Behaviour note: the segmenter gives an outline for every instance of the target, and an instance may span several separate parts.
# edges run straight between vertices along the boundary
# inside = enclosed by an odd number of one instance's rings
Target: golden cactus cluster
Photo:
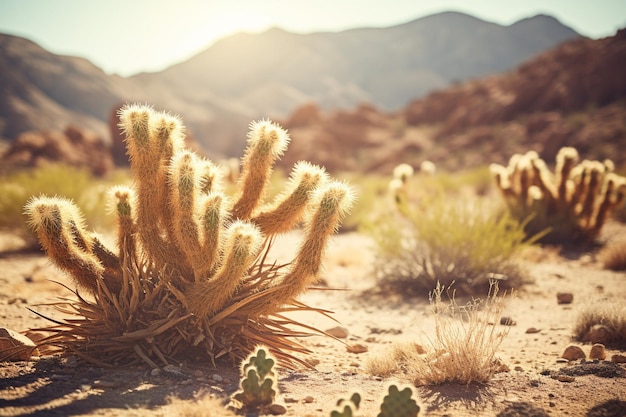
[[[193,351],[200,358],[207,355],[212,361],[224,355],[242,359],[260,343],[270,347],[278,358],[289,364],[298,359],[292,353],[306,350],[292,339],[303,332],[297,323],[281,314],[286,310],[301,309],[316,310],[299,303],[296,298],[317,280],[327,240],[336,230],[352,203],[353,195],[349,185],[330,179],[324,169],[302,161],[295,165],[283,192],[270,202],[264,202],[274,163],[286,149],[289,139],[286,131],[270,121],[259,121],[251,124],[235,196],[226,195],[218,165],[184,148],[183,123],[176,117],[156,111],[147,106],[131,105],[120,110],[120,125],[125,133],[134,186],[116,186],[110,192],[117,218],[117,248],[109,249],[96,234],[88,231],[79,211],[73,203],[62,198],[41,196],[32,199],[25,208],[30,222],[50,258],[73,278],[79,288],[77,301],[61,303],[60,308],[78,317],[48,328],[53,334],[42,342],[55,345],[100,362],[127,362],[140,359],[153,365]],[[290,230],[304,223],[303,240],[291,263],[281,264],[267,260],[271,245],[277,235]],[[81,296],[80,291],[88,292],[89,297]]]
[[[529,235],[543,234],[541,241],[551,243],[589,242],[597,238],[611,211],[622,204],[626,195],[626,179],[612,172],[614,167],[610,159],[604,162],[584,160],[580,162],[577,150],[571,147],[563,147],[557,154],[554,173],[550,172],[545,162],[533,151],[512,156],[507,167],[496,164],[491,165],[491,171],[510,211],[516,218],[527,223],[526,230]]]

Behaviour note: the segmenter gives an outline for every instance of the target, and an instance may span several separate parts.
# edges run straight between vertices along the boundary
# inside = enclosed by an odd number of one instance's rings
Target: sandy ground
[[[545,248],[528,267],[534,283],[518,290],[515,298],[508,302],[505,314],[515,321],[497,354],[510,370],[498,374],[487,384],[458,385],[452,384],[414,388],[415,396],[425,416],[494,416],[512,404],[527,402],[553,416],[626,416],[626,377],[603,377],[593,373],[561,381],[552,377],[562,368],[580,363],[565,363],[560,357],[567,345],[578,344],[588,353],[590,346],[571,341],[578,308],[594,297],[609,294],[626,300],[626,274],[603,270],[594,253],[561,254]],[[308,359],[317,364],[315,370],[278,370],[280,395],[278,401],[286,407],[288,416],[329,416],[339,398],[347,398],[356,390],[362,395],[361,416],[375,416],[389,383],[409,383],[400,379],[370,376],[365,369],[368,358],[384,353],[394,342],[413,341],[424,345],[432,335],[433,319],[427,299],[405,300],[396,296],[370,298],[364,296],[364,291],[376,285],[372,272],[372,241],[356,232],[335,236],[328,249],[322,281],[335,290],[312,290],[302,298],[307,304],[333,311],[336,322],[318,315],[302,317],[307,323],[323,330],[338,326],[347,329],[348,336],[340,341],[320,336],[303,339],[302,343],[313,352]],[[97,368],[71,357],[45,356],[26,362],[0,362],[0,416],[162,416],[191,414],[185,407],[208,395],[224,401],[238,388],[239,370],[225,365],[216,369],[207,364],[181,362],[172,369],[152,370],[147,366],[127,368]],[[20,332],[46,325],[46,320],[26,309],[31,308],[45,315],[58,318],[60,313],[47,306],[35,306],[69,294],[67,290],[52,281],[69,282],[39,253],[0,254],[0,325]],[[279,240],[273,251],[278,259],[290,259],[300,236],[294,232]],[[570,292],[575,297],[572,304],[557,304],[557,292]],[[202,407],[202,415],[224,416],[224,409]],[[350,354],[347,345],[365,345],[367,352]],[[608,349],[608,357],[626,352]],[[593,407],[605,409],[604,414],[594,414]],[[609,407],[623,410],[612,414],[605,412]],[[526,333],[532,327],[539,330],[535,333]],[[624,364],[618,366],[624,374]]]

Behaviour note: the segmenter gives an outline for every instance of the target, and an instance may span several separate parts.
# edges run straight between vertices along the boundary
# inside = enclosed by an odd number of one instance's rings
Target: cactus
[[[385,396],[381,405],[381,411],[377,417],[416,417],[420,411],[420,407],[417,405],[416,401],[411,398],[413,394],[411,388],[407,387],[400,391],[396,385],[390,385],[388,389],[388,395]]]
[[[331,411],[330,417],[352,417],[356,416],[361,402],[361,396],[357,393],[353,393],[349,400],[341,399],[337,401],[337,406],[338,410]]]
[[[277,384],[276,377],[272,369],[276,362],[264,347],[259,347],[255,353],[251,354],[243,364],[242,369],[243,378],[241,382],[241,389],[234,394],[231,399],[234,408],[242,410],[252,411],[257,410],[262,411],[274,403],[277,393]]]
[[[336,230],[352,203],[353,195],[349,185],[330,179],[323,168],[302,161],[294,167],[284,192],[271,203],[264,202],[273,164],[290,142],[286,131],[268,120],[251,123],[236,195],[224,194],[219,166],[183,148],[183,125],[179,119],[146,106],[130,105],[120,111],[120,125],[125,133],[134,185],[113,187],[111,196],[118,221],[116,250],[108,249],[98,236],[88,231],[74,203],[61,198],[41,196],[30,200],[24,209],[48,256],[74,280],[80,290],[92,295],[60,307],[84,316],[84,320],[72,320],[54,327],[46,343],[82,353],[95,361],[120,363],[141,360],[155,366],[192,349],[197,358],[207,354],[211,361],[225,355],[240,361],[258,344],[268,345],[285,365],[304,362],[293,355],[307,350],[289,338],[302,333],[290,329],[288,324],[300,324],[282,316],[282,312],[291,309],[316,310],[298,303],[296,298],[317,280],[327,240]],[[304,238],[291,263],[285,265],[267,260],[270,247],[277,235],[290,230],[304,222]]]
[[[526,223],[525,229],[529,236],[541,236],[539,240],[544,243],[592,242],[598,236],[611,211],[622,204],[626,195],[626,179],[613,173],[613,164],[609,159],[603,163],[596,161],[583,161],[578,164],[579,156],[575,148],[565,146],[557,154],[554,174],[549,171],[544,161],[533,150],[523,155],[517,154],[510,158],[508,167],[492,164],[490,169],[509,209],[513,216]]]

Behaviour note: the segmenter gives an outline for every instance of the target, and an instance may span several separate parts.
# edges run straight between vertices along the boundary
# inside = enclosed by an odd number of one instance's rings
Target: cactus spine
[[[202,349],[213,360],[227,353],[234,359],[243,358],[255,345],[276,343],[275,354],[288,365],[297,359],[289,353],[307,351],[295,342],[282,340],[298,333],[284,330],[283,309],[305,308],[295,300],[317,278],[327,240],[337,228],[353,200],[352,190],[345,184],[330,180],[324,169],[302,161],[295,166],[285,189],[272,204],[265,204],[264,198],[274,162],[284,151],[289,141],[288,133],[269,120],[251,123],[236,196],[233,200],[223,192],[219,167],[211,162],[185,149],[183,145],[183,125],[177,117],[153,111],[149,106],[129,105],[120,110],[120,125],[125,133],[134,187],[115,187],[110,193],[118,220],[117,251],[108,250],[97,237],[86,230],[77,208],[68,200],[45,197],[33,198],[25,209],[48,255],[76,281],[77,285],[93,294],[97,300],[88,307],[99,320],[86,320],[82,326],[70,325],[51,339],[61,345],[71,340],[77,350],[89,348],[92,353],[97,345],[106,352],[114,352],[112,360],[124,360],[125,351],[135,352],[143,361],[152,356],[166,363],[166,355],[174,356],[187,346]],[[305,223],[304,241],[290,266],[264,262],[274,237],[295,227],[300,222]]]

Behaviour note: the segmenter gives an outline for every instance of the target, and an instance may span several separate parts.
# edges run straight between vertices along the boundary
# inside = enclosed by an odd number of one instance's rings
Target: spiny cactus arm
[[[588,177],[589,179],[585,194],[582,198],[582,207],[579,216],[584,227],[590,226],[595,209],[597,208],[600,191],[604,177],[604,165],[597,161],[589,161],[587,169],[589,173]]]
[[[288,181],[285,192],[277,197],[273,205],[259,214],[253,217],[252,221],[258,225],[264,235],[268,236],[285,232],[291,230],[300,219],[304,211],[312,193],[315,189],[327,181],[328,177],[324,169],[306,162],[301,161],[296,164]]]
[[[209,317],[221,309],[231,297],[254,260],[262,245],[262,236],[257,227],[252,224],[238,220],[232,223],[225,232],[224,259],[213,277],[208,280],[197,282],[191,285],[186,294],[188,307],[193,313],[202,317]]]
[[[201,203],[201,217],[200,221],[203,233],[203,237],[201,245],[202,262],[197,267],[195,271],[196,281],[207,278],[208,274],[214,270],[219,260],[219,249],[223,242],[223,234],[228,216],[226,208],[228,205],[228,198],[220,192],[214,192],[204,197]]]
[[[148,260],[160,268],[166,265],[176,267],[183,262],[184,256],[178,247],[173,243],[171,220],[171,207],[168,200],[167,168],[170,154],[176,152],[180,145],[182,126],[179,120],[163,113],[156,113],[149,106],[131,105],[120,109],[120,126],[126,135],[126,142],[131,165],[131,171],[135,180],[137,192],[137,211],[136,215],[137,231]],[[172,239],[164,239],[164,233],[166,232]]]
[[[191,152],[186,150],[177,153],[172,157],[169,169],[169,183],[172,214],[173,236],[185,255],[188,263],[194,270],[198,270],[204,262],[203,255],[200,250],[200,229],[197,221],[196,210],[200,187],[200,178],[197,172],[198,158]]]
[[[606,178],[604,188],[603,186],[601,201],[594,218],[593,223],[593,233],[598,234],[612,210],[622,204],[623,202],[626,191],[626,179],[613,173],[609,173]]]
[[[38,197],[30,200],[25,207],[25,212],[29,218],[29,224],[36,232],[43,247],[49,256],[59,268],[69,273],[77,285],[93,293],[98,291],[97,282],[103,279],[105,268],[92,252],[86,251],[77,244],[70,229],[70,220],[75,225],[80,224],[78,209],[70,201],[53,197]],[[83,241],[80,245],[87,244]]]
[[[400,391],[396,385],[390,385],[388,390],[389,394],[384,397],[380,412],[377,417],[417,417],[420,409],[415,400],[411,399],[412,393],[411,388],[407,387]]]
[[[208,160],[200,160],[198,163],[198,171],[200,176],[201,192],[202,194],[207,195],[211,193],[221,192],[222,173],[220,168]]]
[[[128,262],[137,263],[136,226],[133,216],[134,208],[134,189],[124,186],[115,186],[108,191],[114,204],[118,220],[117,231],[117,236],[120,264],[124,268]]]
[[[578,162],[579,155],[576,149],[572,147],[564,147],[559,150],[556,159],[556,166],[555,170],[556,174],[557,192],[559,200],[563,202],[567,202],[569,197],[568,192],[568,180],[572,170]]]
[[[251,123],[248,135],[248,144],[242,162],[242,171],[239,181],[241,195],[234,205],[232,211],[233,218],[248,220],[262,200],[266,187],[271,175],[273,165],[276,159],[283,154],[289,142],[289,137],[286,131],[272,122],[265,120]]]
[[[294,261],[292,269],[287,273],[279,284],[283,289],[272,297],[275,308],[292,301],[317,279],[321,265],[324,252],[328,239],[337,229],[340,223],[350,209],[354,201],[354,194],[350,187],[343,182],[333,181],[316,190],[312,202],[311,212],[306,227],[305,236]]]

